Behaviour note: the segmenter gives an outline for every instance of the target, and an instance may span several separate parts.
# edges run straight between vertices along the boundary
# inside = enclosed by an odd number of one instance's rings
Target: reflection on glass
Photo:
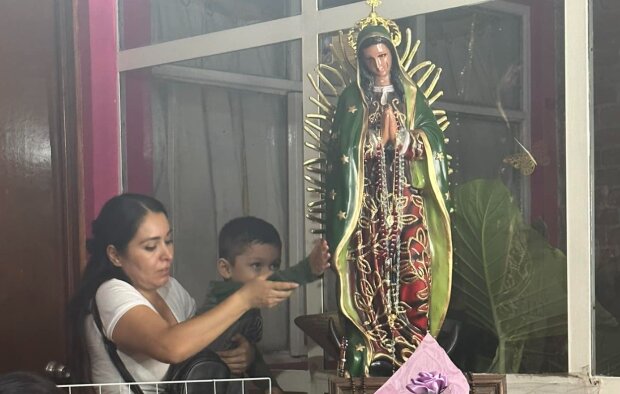
[[[455,171],[452,175],[451,180],[454,184],[458,185],[478,179],[493,179],[501,177],[506,186],[510,189],[518,202],[520,198],[520,184],[524,177],[509,164],[504,162],[504,159],[520,149],[516,141],[521,137],[521,126],[516,123],[506,123],[500,118],[471,115],[460,113],[450,113],[451,126],[447,133],[450,137],[450,141],[447,146],[447,151],[453,158],[451,165]]]
[[[620,376],[620,306],[618,299],[620,292],[620,239],[618,231],[620,227],[620,217],[617,213],[620,193],[620,177],[618,177],[620,151],[618,143],[618,97],[617,68],[620,63],[617,57],[620,47],[618,40],[610,40],[620,29],[616,16],[620,11],[620,3],[613,2],[593,1],[594,49],[594,91],[595,193],[595,219],[596,321],[596,375]]]
[[[474,105],[495,106],[500,102],[507,109],[521,109],[521,92],[522,86],[521,75],[523,64],[521,24],[521,16],[482,8],[469,7],[456,9],[428,15],[426,19],[426,56],[444,68],[440,86],[445,92],[444,100]]]
[[[446,109],[451,124],[444,135],[450,140],[446,148],[452,157],[451,195],[456,211],[452,214],[454,250],[453,293],[445,334],[454,326],[460,327],[460,336],[451,356],[462,370],[482,372],[523,373],[560,372],[567,370],[566,240],[563,142],[564,138],[563,75],[558,73],[563,63],[563,48],[562,1],[530,1],[514,4],[494,3],[493,7],[477,6],[460,8],[398,20],[401,28],[411,27],[414,37],[422,40],[415,63],[428,59],[444,70],[438,86],[445,94],[433,105],[434,109]],[[340,44],[337,32],[319,37],[321,59],[324,63],[336,65],[328,46]],[[330,276],[325,279],[326,310],[337,310],[336,280]],[[529,26],[531,31],[523,32],[523,26]]]
[[[210,33],[227,29],[269,21],[300,14],[300,0],[273,0],[265,1],[243,0],[119,0],[119,19],[121,27],[121,49],[127,49]]]
[[[283,261],[287,262],[289,210],[288,205],[288,130],[291,92],[261,84],[254,86],[244,85],[242,73],[276,77],[300,75],[300,59],[297,52],[283,50],[299,43],[282,44],[186,62],[123,73],[122,89],[124,93],[123,130],[125,145],[124,190],[151,194],[162,200],[169,209],[175,234],[175,255],[174,274],[200,305],[204,299],[209,281],[219,279],[216,268],[217,254],[217,234],[221,227],[232,218],[245,215],[258,216],[272,223],[278,230],[283,242]],[[288,350],[288,312],[285,306],[263,312],[265,334],[260,344],[265,351]],[[214,76],[206,67],[234,72]]]
[[[564,252],[564,189],[559,183],[563,176],[563,158],[558,156],[563,130],[563,110],[555,98],[561,96],[563,89],[554,73],[562,60],[562,49],[554,46],[562,23],[554,17],[561,9],[561,3],[531,1],[530,12],[544,15],[544,25],[532,25],[532,30],[537,32],[536,42],[524,42],[521,29],[526,13],[473,7],[435,13],[426,17],[427,57],[444,68],[444,77],[440,83],[444,91],[443,104],[464,112],[448,114],[453,122],[446,135],[452,140],[447,149],[452,153],[454,172],[452,192],[456,211],[453,215],[455,256],[453,301],[450,318],[462,324],[463,340],[452,355],[467,370],[532,373],[566,371],[566,258]],[[524,96],[523,75],[532,74],[531,97]],[[531,45],[532,57],[530,69],[525,68],[524,45]],[[548,109],[538,105],[543,96],[550,100]],[[530,100],[531,112],[527,113],[521,103]],[[543,82],[537,80],[542,73],[550,78]],[[506,113],[508,109],[513,109],[511,120]]]

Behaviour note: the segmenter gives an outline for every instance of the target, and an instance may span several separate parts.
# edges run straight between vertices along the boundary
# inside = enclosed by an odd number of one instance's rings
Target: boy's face
[[[243,253],[237,256],[232,263],[223,258],[218,261],[218,269],[220,274],[224,279],[231,280],[236,282],[245,283],[263,274],[276,272],[279,269],[281,262],[280,256],[281,252],[279,247],[269,244],[252,243],[246,248]]]

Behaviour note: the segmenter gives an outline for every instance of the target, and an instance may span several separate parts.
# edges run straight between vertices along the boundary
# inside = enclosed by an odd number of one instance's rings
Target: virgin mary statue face
[[[375,86],[383,86],[391,84],[390,77],[390,72],[392,64],[392,55],[388,47],[382,43],[378,43],[369,46],[363,49],[362,59],[366,67],[375,77]]]

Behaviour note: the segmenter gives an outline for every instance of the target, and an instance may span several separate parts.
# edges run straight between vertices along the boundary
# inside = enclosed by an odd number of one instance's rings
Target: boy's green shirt
[[[211,281],[209,287],[209,291],[202,307],[198,310],[197,314],[203,313],[213,308],[242,287],[243,283],[228,281]],[[295,282],[301,285],[311,282],[319,278],[312,273],[308,258],[305,258],[297,264],[281,271],[277,271],[268,278],[268,280],[275,281],[282,281]],[[273,386],[280,387],[273,376],[260,351],[255,347],[255,358],[253,363],[249,366],[248,373],[250,377],[270,377],[272,381]],[[263,382],[257,381],[256,384],[260,387],[264,389]],[[257,311],[261,320],[259,311]]]
[[[319,278],[312,273],[308,258],[305,258],[297,264],[281,271],[277,271],[268,278],[268,280],[275,281],[281,281],[294,282],[303,285]],[[199,310],[200,313],[212,308],[220,303],[242,287],[243,283],[228,281],[210,281],[210,290],[203,305]]]

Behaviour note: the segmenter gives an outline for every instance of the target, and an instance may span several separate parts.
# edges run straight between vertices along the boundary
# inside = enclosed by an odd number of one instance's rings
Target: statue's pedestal
[[[339,359],[339,350],[338,343],[339,337],[338,332],[344,332],[339,316],[336,312],[300,316],[295,319],[295,323],[315,342],[334,360]],[[316,383],[315,392],[322,393],[325,389],[325,383],[330,394],[373,394],[390,378],[384,377],[378,377],[356,378],[352,379],[339,377],[327,371],[322,371],[314,374],[312,380]],[[471,389],[470,393],[481,394],[506,394],[506,375],[494,374],[468,374],[467,379]],[[454,394],[463,394],[461,393],[450,393]]]
[[[351,379],[334,376],[329,376],[329,394],[370,394],[374,393],[389,379],[385,377],[370,377],[364,378],[362,384],[362,379],[358,378]],[[470,393],[481,394],[506,394],[506,382],[505,375],[495,374],[471,374],[471,379],[469,383],[471,389]]]
[[[363,385],[362,383],[362,379],[358,378],[351,379],[334,376],[329,379],[329,394],[353,394],[351,393],[361,394],[364,392],[368,394],[374,393],[377,390],[389,379],[385,377],[368,377],[363,379]]]

